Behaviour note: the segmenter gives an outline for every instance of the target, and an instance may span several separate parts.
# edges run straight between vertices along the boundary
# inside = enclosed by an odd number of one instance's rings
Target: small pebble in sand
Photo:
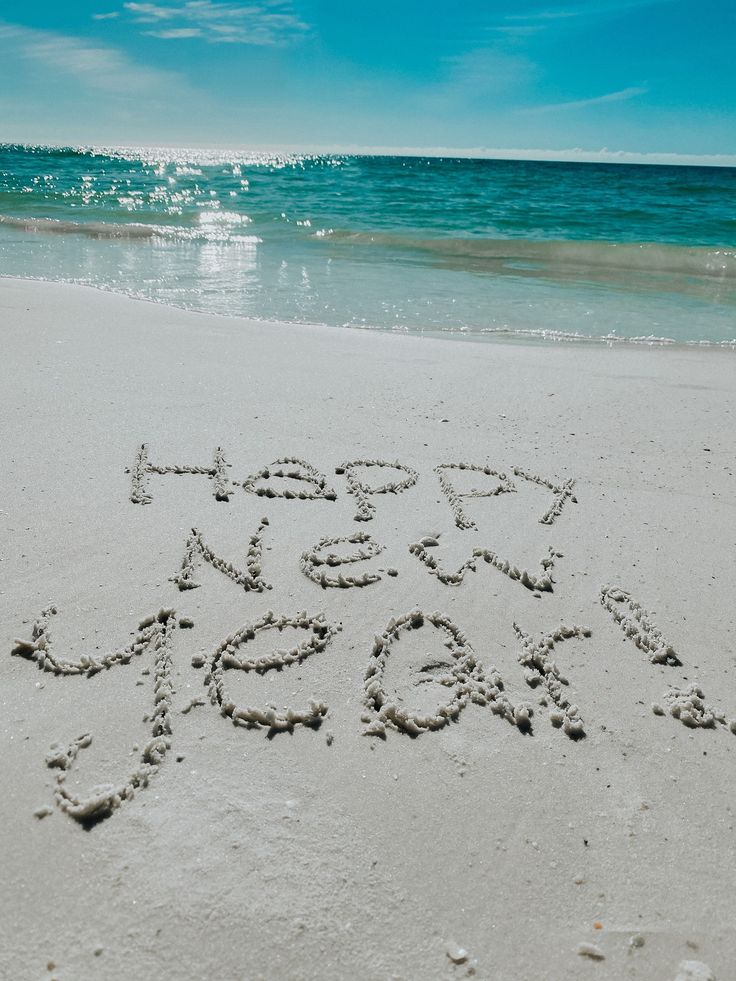
[[[334,734],[330,731],[329,730],[326,734],[326,742],[328,746],[331,746],[334,740]]]
[[[391,577],[396,577],[398,576],[398,572],[399,571],[394,568],[391,568],[387,569],[387,574]],[[733,724],[736,725],[736,722]]]
[[[34,817],[40,820],[48,816],[50,816],[53,812],[52,808],[46,805],[36,809],[33,813]],[[50,968],[51,971],[54,968]]]
[[[102,955],[104,948],[101,946],[97,946],[94,950],[94,956],[98,957]]]
[[[578,943],[576,950],[576,953],[580,956],[589,958],[593,960],[605,960],[605,955],[601,948],[594,944],[586,942]]]
[[[645,943],[645,939],[643,935],[639,934],[635,934],[630,938],[629,945],[632,948],[642,948]]]
[[[715,976],[710,968],[703,962],[692,960],[686,960],[679,963],[678,968],[678,973],[673,981],[716,981]]]
[[[448,958],[455,964],[464,964],[468,959],[469,955],[466,949],[453,942],[449,942],[446,947],[446,953]]]
[[[50,960],[47,964],[46,966],[48,971],[50,972],[54,970],[56,966],[54,961]]]
[[[179,624],[180,628],[185,629],[190,629],[194,627],[194,621],[190,617],[182,616],[179,620]]]
[[[204,666],[205,662],[205,657],[201,654],[194,654],[191,659],[192,666],[196,668],[200,668]]]
[[[654,714],[660,716],[664,716],[665,712],[664,708],[660,705],[656,703],[652,703],[651,707]]]

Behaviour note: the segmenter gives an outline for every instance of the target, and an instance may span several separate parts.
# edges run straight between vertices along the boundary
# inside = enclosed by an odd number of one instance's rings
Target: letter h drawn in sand
[[[128,471],[131,475],[130,501],[135,504],[147,504],[152,502],[152,495],[149,489],[149,474],[164,475],[170,474],[183,475],[200,475],[208,477],[213,483],[213,493],[217,501],[228,501],[232,488],[226,472],[230,465],[226,461],[222,450],[219,446],[214,451],[212,467],[182,465],[159,466],[149,463],[147,444],[143,443],[138,450],[134,464]]]

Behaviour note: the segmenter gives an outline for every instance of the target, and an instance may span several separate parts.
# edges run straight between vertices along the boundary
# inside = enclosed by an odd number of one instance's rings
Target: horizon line
[[[106,150],[169,149],[199,151],[211,150],[244,153],[268,153],[361,156],[386,156],[543,162],[632,164],[736,168],[736,154],[703,154],[612,150],[606,147],[596,150],[588,150],[578,147],[561,149],[522,148],[387,146],[389,145],[365,146],[354,144],[309,144],[305,145],[264,143],[247,146],[228,143],[173,142],[169,143],[144,141],[119,143],[103,141],[74,141],[68,143],[2,140],[0,146],[17,146],[55,149]]]

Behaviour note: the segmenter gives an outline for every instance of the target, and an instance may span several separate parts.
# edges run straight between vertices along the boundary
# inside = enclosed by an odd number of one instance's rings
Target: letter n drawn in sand
[[[272,589],[271,585],[266,583],[261,573],[262,567],[262,541],[264,529],[270,522],[263,516],[256,531],[250,538],[246,555],[246,568],[242,570],[218,556],[206,542],[198,529],[194,527],[185,545],[185,553],[180,571],[170,579],[182,590],[198,588],[199,584],[195,578],[195,572],[198,562],[206,562],[247,591],[261,592],[265,589]]]
[[[208,467],[184,465],[157,466],[149,462],[147,444],[143,443],[138,450],[133,467],[126,471],[131,474],[131,482],[130,501],[135,504],[149,504],[153,499],[149,487],[149,479],[150,474],[165,475],[171,474],[182,475],[200,475],[208,477],[213,483],[213,493],[217,501],[229,501],[231,487],[226,471],[230,465],[226,462],[222,449],[218,446],[214,452],[212,465]]]

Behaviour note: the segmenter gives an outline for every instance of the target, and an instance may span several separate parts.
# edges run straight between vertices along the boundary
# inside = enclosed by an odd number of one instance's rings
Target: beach
[[[82,287],[2,278],[0,282],[0,698],[2,862],[0,976],[15,979],[366,979],[729,979],[736,961],[733,777],[736,754],[734,356],[730,350],[442,339],[207,315]]]

